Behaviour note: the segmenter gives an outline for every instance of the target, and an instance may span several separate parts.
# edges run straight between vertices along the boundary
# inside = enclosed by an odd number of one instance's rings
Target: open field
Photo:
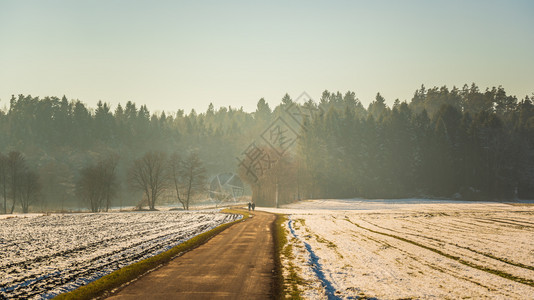
[[[384,299],[425,298],[467,298],[534,299],[534,207],[529,205],[519,206],[497,203],[478,203],[423,200],[375,201],[353,200],[316,200],[297,203],[273,211],[290,214],[286,225],[291,253],[283,258],[285,268],[293,264],[301,278],[300,289],[304,298],[341,298],[364,297]]]
[[[241,216],[208,211],[188,212],[166,211],[168,212],[154,212],[82,214],[74,214],[32,215],[28,218],[17,217],[0,219],[0,294],[0,298],[50,298],[56,295],[76,288],[120,268],[165,251],[201,233],[209,230],[223,223],[232,221]]]

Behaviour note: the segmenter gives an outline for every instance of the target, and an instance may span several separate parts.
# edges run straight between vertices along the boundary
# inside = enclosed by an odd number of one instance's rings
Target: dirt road
[[[108,299],[255,299],[267,299],[272,298],[273,275],[274,266],[273,255],[273,242],[271,230],[271,225],[275,218],[273,214],[261,212],[254,212],[254,216],[246,221],[234,225],[213,238],[205,244],[175,259],[166,265],[150,273],[129,285]]]

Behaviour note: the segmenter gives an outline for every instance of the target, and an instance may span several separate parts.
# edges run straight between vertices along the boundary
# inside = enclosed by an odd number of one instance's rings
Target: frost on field
[[[167,250],[201,233],[209,230],[221,224],[235,220],[238,215],[221,214],[214,211],[202,212],[151,212],[54,215],[29,218],[12,218],[0,220],[0,294],[0,298],[51,298],[57,294],[72,290],[123,267]]]
[[[288,239],[295,250],[291,263],[303,271],[305,283],[300,286],[303,295],[309,299],[334,298],[350,299],[359,297],[364,298],[394,299],[405,298],[421,299],[470,298],[534,299],[534,206],[512,206],[507,204],[425,201],[398,201],[381,201],[334,200],[301,202],[276,211],[289,214],[289,221],[286,225],[293,229]],[[321,295],[317,295],[317,282],[323,287]],[[301,251],[304,245],[308,245],[307,251]],[[315,261],[309,256],[317,256]]]

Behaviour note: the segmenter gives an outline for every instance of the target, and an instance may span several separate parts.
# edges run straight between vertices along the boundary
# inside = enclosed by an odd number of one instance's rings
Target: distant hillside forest
[[[206,171],[206,179],[225,172],[238,173],[249,186],[253,200],[259,205],[293,202],[297,199],[362,197],[367,198],[429,197],[477,200],[501,200],[519,198],[534,198],[534,95],[521,99],[508,95],[502,87],[481,90],[473,83],[460,88],[435,87],[428,89],[422,86],[409,102],[396,101],[390,108],[380,94],[365,108],[352,91],[344,93],[324,91],[319,101],[295,102],[287,93],[278,106],[272,109],[263,98],[258,101],[255,113],[229,107],[214,108],[211,104],[205,112],[150,112],[146,106],[130,102],[114,107],[102,102],[92,109],[80,101],[54,97],[41,98],[23,94],[10,100],[9,107],[0,111],[0,151],[5,158],[12,151],[20,152],[38,187],[28,210],[70,209],[89,206],[77,192],[83,169],[114,157],[117,189],[110,201],[112,206],[135,205],[144,200],[143,192],[130,187],[127,178],[133,163],[147,153],[184,154],[197,153]],[[258,145],[281,124],[288,125],[298,136],[293,143],[290,136],[278,141],[283,149],[268,144]],[[10,207],[17,198],[10,188],[8,172],[3,186],[0,179],[0,199]],[[288,123],[290,108],[313,113],[303,115],[299,128]],[[173,202],[172,197],[160,201]],[[251,158],[253,145],[256,157]]]

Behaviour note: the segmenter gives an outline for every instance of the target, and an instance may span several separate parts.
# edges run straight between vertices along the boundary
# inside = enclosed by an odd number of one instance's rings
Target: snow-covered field
[[[304,281],[297,285],[306,299],[346,299],[367,298],[390,299],[429,299],[485,298],[498,299],[534,299],[534,205],[514,206],[502,203],[446,201],[407,199],[374,201],[356,200],[322,200],[304,201],[277,209],[263,209],[290,215],[286,224],[291,254],[283,258],[285,271],[289,275],[291,265]]]
[[[50,298],[56,295],[76,288],[120,268],[162,252],[218,225],[235,220],[242,216],[223,214],[211,209],[211,211],[179,212],[175,211],[153,212],[55,214],[49,215],[33,214],[28,217],[8,217],[0,219],[0,299],[5,298]]]

